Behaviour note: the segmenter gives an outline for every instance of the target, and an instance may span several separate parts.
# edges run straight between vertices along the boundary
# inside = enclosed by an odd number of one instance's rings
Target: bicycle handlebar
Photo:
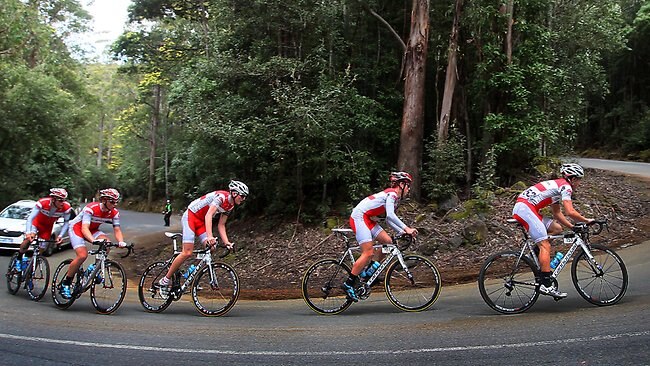
[[[609,231],[608,225],[608,221],[605,217],[605,219],[598,219],[591,221],[587,223],[581,222],[576,223],[572,229],[576,233],[583,234],[590,233],[596,235],[600,234],[604,230],[602,229],[606,229]],[[595,225],[597,227],[589,229]]]
[[[397,246],[400,251],[407,249],[410,245],[416,241],[416,239],[413,235],[405,233],[400,234],[396,235],[392,238],[393,243]],[[401,245],[399,245],[400,240],[405,242],[405,244]]]
[[[98,250],[100,250],[102,247],[107,248],[114,247],[121,248],[126,248],[128,252],[124,255],[119,256],[122,258],[126,258],[127,257],[131,254],[135,252],[133,243],[129,244],[128,245],[124,247],[119,247],[119,243],[115,243],[105,240],[96,240],[92,242],[92,245],[97,245],[99,246]]]

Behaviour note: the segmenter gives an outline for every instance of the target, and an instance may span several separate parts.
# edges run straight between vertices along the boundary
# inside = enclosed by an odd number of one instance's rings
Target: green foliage
[[[450,197],[458,192],[458,187],[463,184],[466,174],[465,153],[466,141],[464,137],[455,131],[452,130],[447,142],[440,147],[435,139],[427,143],[428,161],[423,170],[423,192],[430,198],[434,200],[441,200]]]

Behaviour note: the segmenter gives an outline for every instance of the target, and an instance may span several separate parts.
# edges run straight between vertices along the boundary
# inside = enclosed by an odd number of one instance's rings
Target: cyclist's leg
[[[61,288],[59,290],[64,299],[68,299],[72,296],[72,282],[79,268],[87,258],[88,254],[84,238],[79,236],[71,229],[69,233],[72,248],[75,252],[75,257],[69,265],[68,270],[61,284]],[[53,284],[54,286],[59,284]]]
[[[182,251],[173,261],[165,277],[160,280],[160,285],[167,285],[172,276],[180,267],[184,261],[192,256],[194,247],[195,236],[198,235],[201,240],[205,240],[206,234],[206,230],[204,224],[187,210],[183,215],[181,220],[183,229],[182,230],[183,235],[182,242],[183,242]]]

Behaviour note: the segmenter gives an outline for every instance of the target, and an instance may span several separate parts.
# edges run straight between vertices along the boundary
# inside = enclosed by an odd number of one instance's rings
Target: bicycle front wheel
[[[159,313],[165,310],[170,305],[173,300],[173,296],[169,296],[163,297],[160,292],[158,281],[167,274],[170,266],[168,262],[154,262],[147,267],[141,276],[138,287],[138,294],[140,302],[146,311],[155,313]]]
[[[50,277],[50,270],[49,263],[45,257],[38,256],[32,265],[33,267],[29,269],[29,273],[26,277],[26,280],[28,293],[32,300],[37,301],[43,298],[48,288]]]
[[[121,265],[117,262],[107,259],[104,263],[104,270],[99,269],[95,274],[94,278],[88,280],[93,282],[90,289],[91,302],[97,311],[102,314],[111,314],[117,310],[125,298],[127,286],[127,280],[125,271]]]
[[[345,291],[340,288],[350,275],[350,269],[346,264],[342,263],[335,259],[323,259],[311,265],[304,274],[302,282],[302,292],[303,298],[308,306],[314,311],[319,314],[326,315],[331,315],[338,314],[345,310],[352,304],[352,300],[347,297]]]
[[[204,316],[220,316],[226,314],[235,304],[239,296],[240,290],[238,276],[232,267],[225,263],[217,262],[212,264],[212,268],[205,266],[193,281],[191,289],[193,302],[197,310]]]
[[[385,288],[387,297],[393,305],[402,310],[413,312],[426,310],[436,301],[440,293],[441,287],[441,278],[438,270],[432,261],[425,257],[418,255],[408,255],[404,257],[404,261],[408,270],[408,275],[398,260],[393,261],[387,270],[385,277]]]
[[[16,267],[20,260],[18,252],[15,252],[12,256],[9,263],[6,275],[7,285],[7,289],[9,293],[13,295],[17,293],[20,287],[21,281],[22,281],[21,276],[21,271],[17,270]]]
[[[536,278],[537,271],[535,266],[529,258],[524,256],[519,260],[519,253],[507,251],[495,254],[489,257],[484,264],[479,274],[478,284],[480,293],[485,303],[495,311],[506,314],[515,314],[525,312],[535,303],[539,296]]]
[[[574,258],[571,269],[572,281],[577,291],[584,299],[593,304],[600,306],[612,305],[620,301],[625,294],[628,284],[628,276],[626,267],[623,261],[617,253],[605,246],[592,244],[590,251],[595,261],[595,263],[590,260],[584,251]]]
[[[52,283],[51,290],[53,301],[56,306],[61,309],[65,309],[70,307],[74,302],[79,295],[75,293],[77,291],[73,291],[72,297],[68,299],[64,298],[61,294],[60,290],[62,285],[63,280],[65,279],[71,263],[73,259],[67,259],[60,263],[60,264],[55,271],[52,279]],[[74,280],[72,286],[76,289],[80,287],[80,277],[77,273]]]

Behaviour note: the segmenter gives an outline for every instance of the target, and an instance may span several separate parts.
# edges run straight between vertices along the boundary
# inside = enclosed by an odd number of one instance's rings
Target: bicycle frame
[[[403,255],[400,249],[394,244],[374,244],[372,250],[381,249],[383,253],[388,255],[382,261],[376,271],[365,282],[367,286],[371,286],[383,271],[391,262],[396,256],[409,279],[413,277],[412,276],[403,258]],[[350,242],[351,240],[348,234],[352,233],[352,229],[332,229],[333,232],[337,233],[343,242],[345,242],[347,249],[343,254],[338,263],[342,264],[347,258],[353,266],[355,262],[354,253],[361,251],[360,245],[351,246]],[[396,241],[394,237],[392,241]]]
[[[204,248],[206,249],[194,250],[192,253],[196,255],[196,259],[201,259],[195,270],[188,275],[187,279],[180,285],[178,299],[189,288],[198,273],[206,266],[210,269],[210,282],[216,286],[218,286],[218,281],[215,277],[211,262],[213,261],[210,248]],[[178,250],[178,245],[177,240],[180,235],[175,235],[171,236],[173,245],[173,254],[171,258],[166,261],[167,264],[171,264],[177,256],[183,252]],[[180,268],[177,272],[180,279]]]
[[[581,232],[579,233],[571,232],[561,234],[548,236],[549,241],[553,247],[553,239],[563,239],[564,244],[572,244],[565,255],[551,274],[551,278],[556,279],[565,266],[572,258],[577,249],[581,248],[589,259],[589,263],[592,264],[592,270],[602,272],[602,268],[596,261],[590,251],[588,241],[588,232]],[[530,238],[525,230],[521,227],[524,237],[524,243],[521,249],[517,263],[517,265],[524,255],[526,255],[526,249],[530,253],[529,258],[531,258],[539,271],[541,267],[538,257],[535,253],[534,249],[536,245]],[[513,219],[509,219],[508,222],[513,223],[519,223]]]

